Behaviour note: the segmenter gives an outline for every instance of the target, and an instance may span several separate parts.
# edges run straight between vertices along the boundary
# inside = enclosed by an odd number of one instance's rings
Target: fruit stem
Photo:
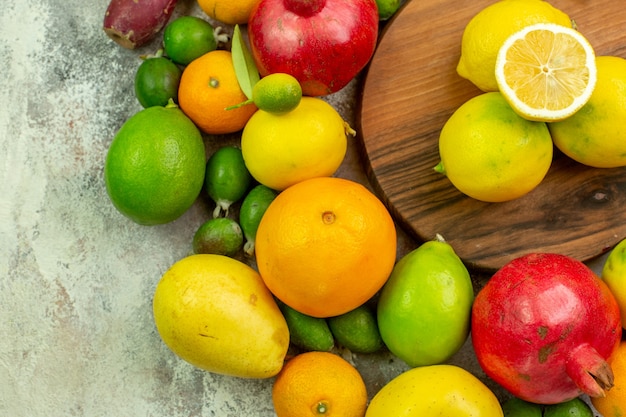
[[[446,175],[446,172],[442,161],[438,161],[440,162],[433,168],[435,171],[436,172],[443,175]]]
[[[583,392],[591,397],[604,397],[606,392],[614,385],[614,376],[611,367],[599,353],[590,344],[586,343],[579,346],[572,351],[566,365],[566,373]]]
[[[344,121],[344,130],[346,134],[346,135],[355,136],[356,134],[356,132],[348,123]]]
[[[229,37],[227,33],[223,33],[223,28],[219,26],[218,26],[214,28],[213,34],[215,39],[217,43],[226,43],[229,41]]]
[[[243,105],[253,104],[254,102],[251,98],[240,103],[226,107],[225,110],[233,110],[245,106]]]

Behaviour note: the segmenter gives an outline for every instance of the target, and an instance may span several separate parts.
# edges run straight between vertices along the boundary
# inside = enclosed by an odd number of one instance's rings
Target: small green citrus
[[[283,113],[291,111],[298,106],[302,97],[302,90],[300,84],[296,78],[289,74],[283,73],[274,73],[261,78],[254,86],[252,92],[252,99],[257,108],[273,113]]]
[[[541,405],[533,403],[528,402],[516,397],[511,397],[502,404],[502,409],[505,417],[543,417],[543,410]]]
[[[441,131],[439,141],[440,164],[435,168],[438,172],[444,173],[455,187],[463,193],[478,200],[489,202],[501,202],[515,199],[525,195],[539,185],[547,173],[552,161],[553,143],[546,123],[529,121],[518,115],[499,92],[479,94],[461,105],[446,122]]]
[[[109,148],[105,161],[104,174],[107,191],[112,202],[120,212],[139,224],[150,225],[167,223],[176,219],[189,209],[199,195],[203,185],[205,164],[205,152],[203,139],[197,127],[182,112],[178,107],[169,105],[165,107],[155,106],[140,111],[127,120],[119,130]]]
[[[594,414],[589,406],[582,399],[578,397],[562,403],[546,405],[544,408],[543,417],[594,417]]]

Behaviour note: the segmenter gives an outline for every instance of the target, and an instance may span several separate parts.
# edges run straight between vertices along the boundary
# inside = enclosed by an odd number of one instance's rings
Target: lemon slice
[[[595,52],[585,37],[575,29],[549,23],[541,23],[528,26],[507,38],[498,53],[495,72],[496,78],[500,91],[517,113],[521,116],[531,120],[547,122],[562,120],[574,114],[588,101],[595,87],[596,79]]]

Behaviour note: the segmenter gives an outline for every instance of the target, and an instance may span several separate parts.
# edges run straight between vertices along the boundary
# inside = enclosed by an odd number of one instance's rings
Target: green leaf
[[[248,99],[252,99],[252,90],[255,84],[259,81],[260,77],[259,73],[251,53],[241,35],[239,25],[235,25],[233,34],[231,51],[233,63],[237,79],[241,89]]]

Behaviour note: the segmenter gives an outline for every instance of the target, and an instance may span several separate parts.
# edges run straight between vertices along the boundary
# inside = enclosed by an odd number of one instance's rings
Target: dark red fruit
[[[542,404],[555,404],[570,400],[582,394],[587,394],[593,397],[602,396],[613,384],[613,373],[606,360],[616,349],[620,342],[622,331],[618,305],[607,286],[583,263],[560,254],[530,254],[513,260],[496,272],[476,297],[472,311],[472,341],[479,363],[487,375],[516,396],[527,401]]]
[[[369,61],[375,50],[378,33],[378,10],[375,0],[261,0],[252,13],[248,25],[248,31],[252,53],[261,76],[279,72],[288,73],[300,81],[304,95],[311,96],[326,95],[337,91],[346,86]]]

